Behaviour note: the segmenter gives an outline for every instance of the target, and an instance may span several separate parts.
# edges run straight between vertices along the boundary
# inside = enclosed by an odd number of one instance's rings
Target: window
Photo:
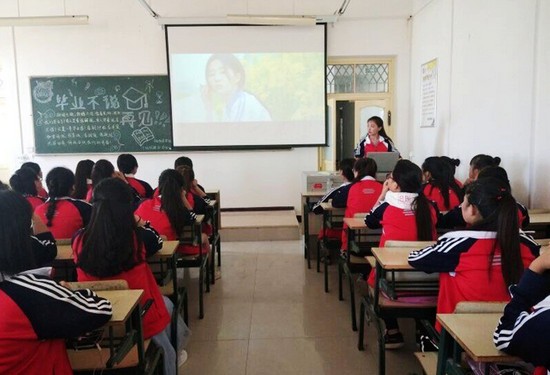
[[[389,92],[389,63],[368,63],[366,64],[331,64],[327,65],[327,94],[348,93],[385,93]]]

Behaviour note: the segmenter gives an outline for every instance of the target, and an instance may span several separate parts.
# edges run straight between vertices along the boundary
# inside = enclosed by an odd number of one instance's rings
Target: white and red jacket
[[[500,250],[496,238],[497,233],[492,231],[465,230],[446,233],[440,237],[435,245],[413,252],[409,256],[409,264],[416,269],[428,272],[440,272],[440,287],[437,306],[437,313],[453,313],[458,302],[465,301],[510,301],[510,296],[502,274]],[[528,267],[531,262],[539,253],[540,246],[529,236],[520,232],[520,249],[524,268]],[[492,250],[495,249],[494,258],[490,259]]]
[[[458,206],[462,203],[459,198],[455,191],[449,188],[449,205],[445,205],[444,199],[440,188],[433,185],[429,183],[424,185],[423,192],[426,197],[437,205],[439,211],[449,211]]]
[[[60,375],[73,374],[67,355],[65,339],[80,336],[87,332],[102,326],[112,317],[112,304],[88,289],[73,291],[61,286],[43,274],[43,270],[32,270],[9,277],[0,274],[0,373],[14,375],[18,374],[25,375],[52,374]]]
[[[357,146],[354,152],[354,157],[358,158],[367,156],[367,153],[372,152],[399,152],[395,147],[392,142],[382,136],[379,136],[379,142],[375,145],[372,143],[368,135],[357,145]]]
[[[372,229],[382,228],[382,233],[380,243],[380,247],[384,246],[386,240],[414,241],[418,240],[417,234],[416,215],[412,205],[419,194],[413,193],[395,192],[387,191],[384,202],[377,206],[366,216],[365,221],[366,225]],[[432,237],[435,241],[437,237],[436,226],[438,213],[435,206],[430,205],[432,232]]]

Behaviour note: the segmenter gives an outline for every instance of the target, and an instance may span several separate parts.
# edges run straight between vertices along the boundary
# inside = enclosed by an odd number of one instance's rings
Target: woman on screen
[[[258,99],[252,94],[244,90],[245,80],[245,71],[240,61],[233,54],[214,54],[208,59],[205,72],[206,84],[202,90],[202,98],[205,108],[207,121],[224,122],[257,121],[270,121],[271,117],[270,113]]]
[[[366,136],[357,146],[354,153],[355,157],[358,158],[367,157],[369,152],[398,152],[391,139],[386,133],[384,129],[383,119],[377,116],[370,117],[367,122],[368,132]]]

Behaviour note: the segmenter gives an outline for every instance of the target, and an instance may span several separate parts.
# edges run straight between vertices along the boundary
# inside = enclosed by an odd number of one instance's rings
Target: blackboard
[[[89,76],[67,77],[31,77],[30,81],[35,141],[35,152],[39,154],[60,153],[107,153],[168,151],[172,149],[172,132],[170,116],[169,84],[167,76]]]

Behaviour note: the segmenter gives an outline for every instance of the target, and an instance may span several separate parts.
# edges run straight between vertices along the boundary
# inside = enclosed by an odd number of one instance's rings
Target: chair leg
[[[206,259],[206,265],[205,263],[203,267],[205,270],[205,279],[204,279],[206,287],[206,293],[209,293],[210,291],[210,268],[208,263],[208,259]]]
[[[217,247],[216,245],[217,250],[218,266],[219,267],[221,267],[221,239],[218,233],[217,240]]]
[[[210,282],[213,286],[215,283],[215,259],[216,247],[214,243],[212,244],[211,245],[211,256],[210,254],[211,259],[210,266]]]
[[[339,262],[338,265],[338,278],[339,296],[339,300],[342,301],[344,300],[343,295],[343,287],[342,283],[343,271],[343,266],[341,262]]]
[[[357,332],[356,315],[355,295],[354,286],[354,282],[351,273],[347,273],[348,281],[349,281],[350,299],[351,314],[352,330]]]
[[[307,248],[307,265],[308,269],[311,269],[311,250],[309,246],[308,245]],[[306,241],[310,240],[304,237],[304,240]],[[309,245],[309,243],[307,244]]]
[[[359,327],[358,348],[358,350],[363,351],[364,351],[364,333],[365,325],[366,303],[366,299],[362,299],[360,305]]]
[[[188,305],[188,295],[186,290],[182,296],[183,300],[182,302],[183,306],[183,317],[184,321],[189,328],[189,324]]]
[[[316,264],[317,266],[316,270],[319,274],[320,270],[321,254],[321,242],[318,238],[317,243],[317,255]]]
[[[200,267],[199,272],[199,319],[203,319],[204,317],[204,303],[203,298],[204,274],[204,267]]]
[[[328,263],[325,258],[324,263],[323,261],[324,267],[324,283],[325,293],[328,293],[329,291],[329,287],[328,282],[329,284],[328,267]]]
[[[385,375],[385,349],[384,332],[382,328],[381,319],[377,317],[374,320],[375,322],[378,334],[379,357],[379,375]]]

